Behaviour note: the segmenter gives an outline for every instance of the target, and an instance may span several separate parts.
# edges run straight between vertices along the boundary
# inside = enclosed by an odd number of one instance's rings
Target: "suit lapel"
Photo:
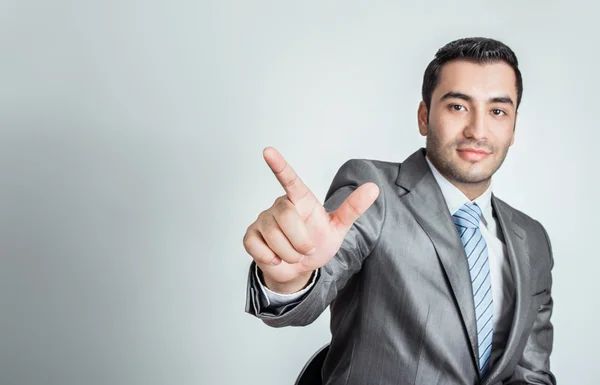
[[[478,369],[478,346],[474,302],[467,258],[461,241],[454,223],[450,214],[444,197],[424,158],[424,152],[422,149],[409,157],[401,166],[399,175],[396,183],[410,192],[401,197],[420,225],[428,235],[436,250],[437,254],[451,287],[453,295],[459,308],[466,332],[469,338],[474,367]]]
[[[513,216],[511,208],[503,202],[492,195],[492,205],[495,211],[505,239],[514,285],[515,283],[515,304],[512,324],[504,352],[496,364],[493,366],[484,380],[483,384],[490,384],[500,373],[506,366],[508,362],[514,353],[514,351],[522,337],[526,315],[530,307],[532,290],[529,256],[529,252],[526,238],[526,234],[518,220]]]
[[[396,183],[409,193],[401,192],[401,199],[405,201],[407,206],[429,237],[436,250],[438,257],[447,277],[460,312],[469,341],[474,365],[478,371],[478,344],[473,296],[468,264],[464,248],[447,207],[445,199],[426,162],[424,149],[420,149],[404,161],[401,165]],[[515,305],[511,328],[504,353],[484,378],[484,385],[490,384],[507,365],[522,337],[526,315],[530,306],[532,289],[530,275],[529,254],[525,232],[518,219],[513,216],[511,208],[492,194],[492,205],[504,236],[515,289]]]

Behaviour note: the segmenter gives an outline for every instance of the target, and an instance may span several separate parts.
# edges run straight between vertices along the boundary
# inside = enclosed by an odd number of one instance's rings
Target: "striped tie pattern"
[[[474,300],[477,325],[479,360],[479,367],[482,377],[489,369],[489,362],[491,355],[493,331],[493,304],[490,271],[488,260],[488,253],[486,243],[479,228],[480,220],[482,213],[480,207],[474,203],[466,203],[452,216],[458,231],[468,259]]]

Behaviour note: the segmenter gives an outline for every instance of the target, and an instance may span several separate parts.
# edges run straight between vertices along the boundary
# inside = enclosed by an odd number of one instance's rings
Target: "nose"
[[[464,136],[467,138],[479,141],[480,140],[486,139],[487,132],[486,134],[485,114],[481,110],[477,109],[470,114],[470,118],[467,123],[464,129]]]

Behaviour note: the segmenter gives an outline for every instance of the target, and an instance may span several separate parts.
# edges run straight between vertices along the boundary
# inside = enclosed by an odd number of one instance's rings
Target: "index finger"
[[[292,168],[275,148],[271,147],[267,147],[263,152],[263,156],[268,165],[284,189],[289,200],[294,204],[308,194],[312,194],[312,193]]]

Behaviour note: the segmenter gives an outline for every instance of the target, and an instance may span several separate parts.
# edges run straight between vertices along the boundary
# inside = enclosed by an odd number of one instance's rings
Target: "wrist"
[[[308,286],[315,271],[309,271],[301,274],[297,277],[291,280],[284,282],[278,282],[263,273],[263,280],[267,288],[272,291],[279,294],[293,294],[300,291]]]

